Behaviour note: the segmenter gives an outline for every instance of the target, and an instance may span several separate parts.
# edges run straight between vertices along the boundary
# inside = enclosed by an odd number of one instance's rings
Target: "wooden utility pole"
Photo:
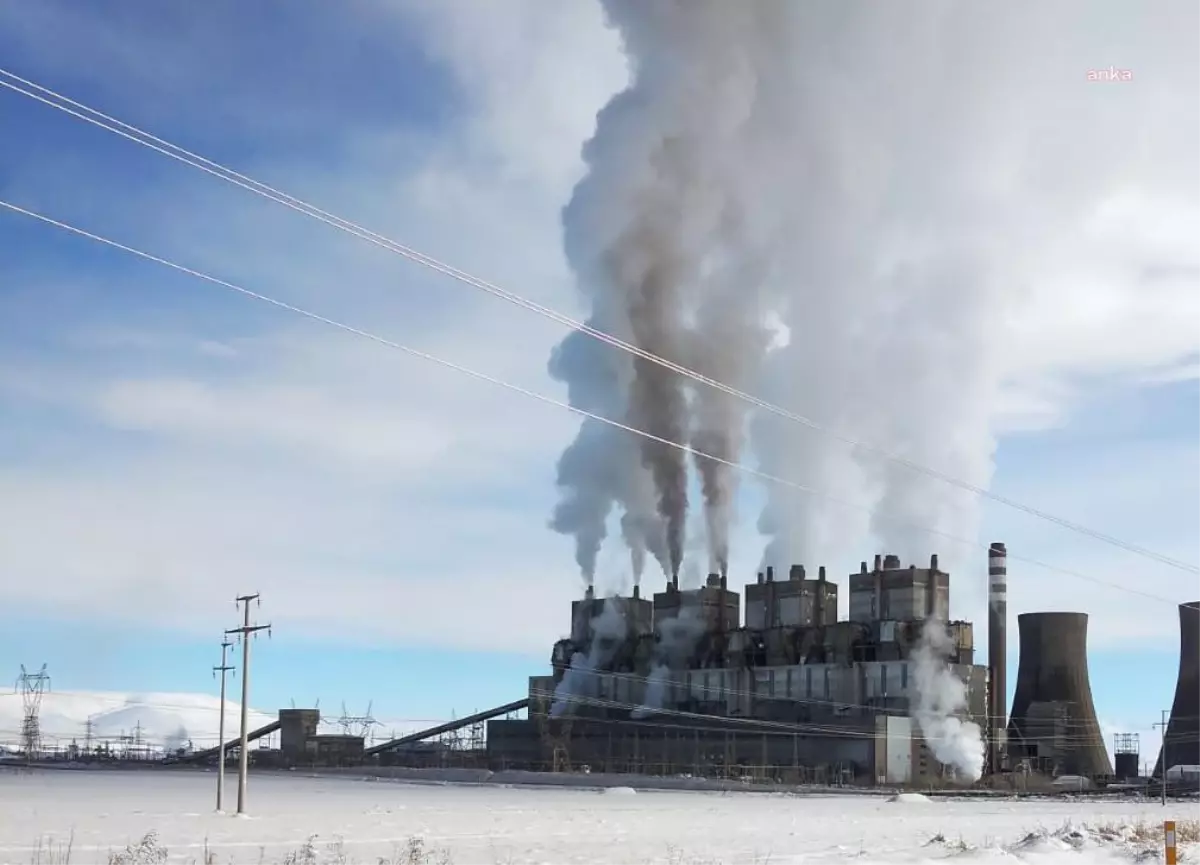
[[[223,794],[225,783],[225,765],[226,761],[225,742],[226,673],[235,669],[232,665],[227,665],[227,650],[234,644],[227,640],[223,640],[221,644],[221,665],[213,668],[214,676],[220,675],[219,733],[216,811],[220,813],[223,809]]]
[[[250,624],[250,602],[259,600],[259,593],[237,597],[235,603],[242,605],[244,611],[243,626],[226,630],[226,634],[238,634],[242,644],[242,686],[240,730],[239,772],[237,806],[237,815],[243,815],[245,810],[248,770],[248,718],[250,638],[256,632],[270,629],[271,625]]]

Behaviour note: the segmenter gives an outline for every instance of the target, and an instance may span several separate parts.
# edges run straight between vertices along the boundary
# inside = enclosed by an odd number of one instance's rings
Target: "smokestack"
[[[939,568],[939,563],[938,556],[936,553],[931,555],[930,564],[930,571],[937,571]]]
[[[1006,727],[1007,691],[1006,655],[1007,651],[1007,588],[1006,547],[1004,543],[995,542],[990,545],[988,561],[988,661],[989,686],[987,705],[990,772],[995,773],[1000,771],[1002,764],[1002,737]]]
[[[764,573],[760,571],[757,574],[757,583],[761,585],[764,583]]]
[[[726,573],[722,571],[719,578],[719,588],[723,591],[727,590],[727,578]]]
[[[1162,777],[1164,771],[1176,765],[1200,765],[1200,664],[1200,600],[1179,605],[1180,639],[1180,656],[1178,676],[1172,708],[1153,776]]]
[[[1059,773],[1092,777],[1112,775],[1113,770],[1096,715],[1090,687],[1087,663],[1087,614],[1072,612],[1021,613],[1018,617],[1020,655],[1017,681],[1008,730],[1009,754],[1024,757],[1035,757],[1038,751],[1053,748],[1060,756]],[[1062,739],[1044,738],[1056,725],[1061,714],[1065,714]]]
[[[632,591],[632,598],[636,599],[640,598],[640,586],[635,584]]]
[[[826,570],[825,566],[819,566],[817,579],[816,602],[814,613],[814,623],[817,628],[823,628],[825,624],[825,607],[827,600],[827,591]]]
[[[773,566],[766,566],[766,582],[772,582],[774,578],[773,571]]]
[[[789,574],[789,579],[792,581],[802,581],[805,577],[805,567],[801,564],[794,564],[790,567]]]
[[[594,597],[594,589],[592,585],[587,585],[585,592],[585,600],[592,600]]]
[[[877,553],[874,557],[873,578],[873,608],[874,617],[877,621],[883,618],[883,607],[882,602],[883,598],[882,577],[881,563],[883,558]]]

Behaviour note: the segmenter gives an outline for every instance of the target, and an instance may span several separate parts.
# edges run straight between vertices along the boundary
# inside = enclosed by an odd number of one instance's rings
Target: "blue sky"
[[[6,529],[0,552],[4,595],[22,615],[0,635],[0,668],[48,662],[58,689],[209,690],[221,629],[234,623],[233,595],[260,589],[276,635],[257,644],[255,705],[367,703],[383,718],[439,718],[506,701],[524,692],[526,676],[543,671],[578,587],[569,543],[544,527],[554,501],[553,464],[575,426],[567,414],[345,336],[11,215],[0,214],[0,499]],[[582,3],[549,13],[532,1],[485,13],[468,3],[314,4],[191,4],[122,0],[98,6],[47,0],[37,4],[0,3],[0,55],[9,69],[562,311],[580,312],[560,247],[558,214],[582,168],[577,154],[600,106],[624,82],[624,62],[594,7]],[[544,370],[557,327],[11,92],[0,92],[0,197],[558,397]],[[1014,334],[1009,411],[1001,418],[993,490],[1165,554],[1196,563],[1199,487],[1195,251],[1176,239],[1196,218],[1196,196],[1160,211],[1177,228],[1135,239],[1185,267],[1183,281],[1153,293],[1142,284],[1107,284],[1082,308],[1073,289],[1035,295]],[[1116,729],[1145,729],[1170,702],[1177,661],[1176,603],[1196,597],[1196,578],[992,504],[982,509],[980,540],[1004,539],[1015,553],[1164,596],[1166,604],[1014,561],[1009,567],[1013,609],[1077,609],[1092,614],[1092,675],[1099,716]],[[960,614],[975,619],[982,647],[983,552],[962,551]],[[748,519],[735,540],[734,572],[751,580],[761,544]],[[844,574],[872,552],[867,538],[827,564]],[[602,554],[602,572],[618,576],[625,556],[615,548]],[[748,489],[739,508],[752,515],[762,494]]]

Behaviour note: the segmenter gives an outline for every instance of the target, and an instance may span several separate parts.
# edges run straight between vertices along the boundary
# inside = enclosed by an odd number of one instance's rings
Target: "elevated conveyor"
[[[450,732],[504,715],[528,708],[530,700],[527,698],[506,704],[397,738],[368,749],[364,752],[365,756],[371,756],[408,744],[425,740],[444,733]]]
[[[202,762],[208,759],[217,757],[220,747],[213,747],[202,751],[198,751],[179,757],[170,757],[167,762]],[[280,721],[276,720],[247,734],[248,741],[254,741],[280,730]],[[240,746],[240,735],[226,743],[225,748],[227,752]]]

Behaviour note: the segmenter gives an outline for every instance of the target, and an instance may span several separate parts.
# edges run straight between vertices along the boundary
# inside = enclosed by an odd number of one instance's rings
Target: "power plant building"
[[[779,779],[904,783],[944,776],[949,772],[931,757],[908,710],[915,683],[913,653],[929,620],[949,635],[949,669],[967,685],[966,714],[983,728],[986,719],[987,669],[975,664],[972,623],[948,621],[950,580],[933,556],[928,567],[903,567],[896,556],[878,556],[849,577],[849,619],[838,619],[838,586],[827,580],[824,567],[812,578],[797,564],[779,581],[770,567],[745,589],[745,624],[740,617],[741,598],[720,575],[711,575],[703,586],[689,590],[670,585],[649,604],[639,597],[607,599],[625,618],[605,613],[605,601],[588,596],[573,605],[571,637],[554,645],[551,675],[531,677],[529,719],[490,721],[488,728],[489,763],[494,767],[562,769],[586,765],[597,771],[670,773],[765,772]]]

